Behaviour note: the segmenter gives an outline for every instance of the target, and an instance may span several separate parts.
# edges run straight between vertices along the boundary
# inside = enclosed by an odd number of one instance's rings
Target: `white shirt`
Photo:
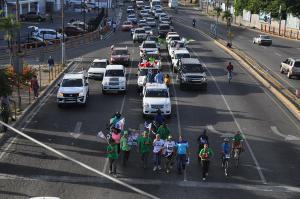
[[[164,144],[164,140],[160,139],[161,140],[155,140],[153,143],[153,148],[154,146],[153,151],[155,153],[159,153],[157,152],[161,151],[162,147],[163,149]]]
[[[169,156],[173,153],[174,149],[175,145],[176,147],[176,143],[173,141],[167,141],[164,143],[164,147],[166,150],[166,156]]]

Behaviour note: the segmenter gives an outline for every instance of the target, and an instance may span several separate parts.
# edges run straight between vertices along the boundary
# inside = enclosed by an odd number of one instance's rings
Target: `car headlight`
[[[165,108],[168,109],[170,108],[170,104],[168,103],[169,104],[165,104]]]
[[[207,79],[208,78],[204,77],[203,76],[202,81],[207,81]]]
[[[144,109],[145,108],[150,108],[150,104],[146,102],[143,104]]]
[[[188,81],[187,80],[186,76],[182,76],[182,80],[184,81]]]
[[[84,92],[83,91],[79,93],[79,97],[80,97],[84,96]]]
[[[58,92],[57,95],[57,97],[63,97],[64,96],[62,92]]]
[[[109,82],[108,81],[104,81],[101,83],[105,86],[108,86],[109,84]]]

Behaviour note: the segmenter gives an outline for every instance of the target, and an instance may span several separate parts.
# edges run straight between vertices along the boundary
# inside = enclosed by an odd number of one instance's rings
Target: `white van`
[[[119,92],[126,93],[126,78],[125,67],[122,65],[107,65],[106,68],[105,74],[103,78],[102,85],[102,93],[105,94],[110,91],[111,92]]]
[[[150,4],[152,10],[153,8],[153,7],[157,6],[161,6],[161,1],[159,0],[152,0]]]

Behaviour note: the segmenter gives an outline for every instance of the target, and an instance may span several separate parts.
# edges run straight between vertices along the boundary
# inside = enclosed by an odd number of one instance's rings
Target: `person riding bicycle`
[[[110,119],[110,127],[115,127],[117,123],[121,120],[121,114],[118,112],[116,112],[114,116]]]
[[[229,62],[226,68],[227,68],[228,74],[228,79],[231,80],[232,78],[233,64],[232,66],[231,62]]]
[[[232,151],[237,148],[238,149],[240,149],[240,151],[243,151],[243,147],[242,143],[244,139],[243,138],[240,132],[241,131],[237,131],[234,137],[233,138],[232,147]]]
[[[222,144],[222,149],[221,153],[222,157],[221,155],[222,163],[222,167],[226,166],[225,165],[225,160],[227,155],[231,156],[230,155],[230,151],[231,153],[230,149],[229,138],[224,138],[224,142]]]
[[[193,23],[193,27],[195,27],[196,20],[195,19],[194,17],[192,23]]]
[[[197,138],[198,144],[198,149],[197,154],[199,154],[199,153],[204,146],[204,144],[209,144],[208,140],[208,136],[206,134],[207,130],[205,129],[204,129],[201,135]],[[199,156],[198,157],[198,161],[200,162],[201,160]]]

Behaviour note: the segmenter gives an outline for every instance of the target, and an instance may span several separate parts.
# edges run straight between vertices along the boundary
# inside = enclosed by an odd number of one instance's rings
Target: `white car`
[[[87,77],[84,71],[79,73],[66,73],[62,79],[61,83],[58,84],[59,88],[57,94],[57,103],[59,107],[64,104],[79,104],[86,105],[88,100],[89,94],[89,86]]]
[[[148,17],[147,19],[146,17],[147,24],[152,27],[155,27],[156,25],[156,20],[154,18],[150,17]]]
[[[167,48],[168,46],[169,45],[171,41],[180,41],[181,39],[182,38],[178,35],[170,35],[166,38]]]
[[[94,59],[94,60],[91,65],[89,69],[88,70],[88,78],[96,78],[103,79],[104,73],[105,75],[106,66],[109,64],[109,60],[107,59]]]
[[[187,47],[187,46],[186,42],[182,41],[171,41],[168,46],[168,52],[170,57],[172,57],[172,54],[173,56],[175,50],[179,50],[186,49]]]
[[[285,60],[286,61],[281,62],[280,71],[282,73],[287,73],[287,77],[290,78],[293,76],[299,76],[300,78],[300,58],[289,58]]]
[[[254,37],[253,40],[253,44],[263,45],[267,45],[268,46],[272,45],[272,40],[270,36],[266,35],[259,35],[258,37]]]
[[[128,14],[127,21],[131,21],[132,23],[136,23],[137,21],[137,19],[135,15],[134,14],[130,14],[129,16]]]
[[[191,58],[189,51],[186,49],[181,49],[179,50],[175,50],[173,54],[171,56],[171,62],[172,66],[175,70],[179,69],[177,68],[178,66],[178,61],[182,58]]]
[[[159,9],[156,9],[154,13],[155,18],[158,19],[160,15],[160,14],[164,13],[163,10]]]
[[[42,40],[47,40],[62,39],[63,35],[55,30],[53,29],[39,28],[35,26],[30,26],[28,27],[29,29],[33,28],[34,30],[32,32],[32,36],[34,37],[38,37],[44,39]],[[67,38],[66,34],[64,34],[65,39]]]
[[[143,87],[147,82],[147,77],[148,73],[154,74],[153,75],[154,77],[157,73],[159,69],[155,67],[140,67],[138,68],[137,77],[138,75],[137,82],[137,91],[140,92],[142,91]]]
[[[142,91],[143,99],[143,114],[144,116],[151,115],[155,115],[159,109],[163,115],[171,116],[171,103],[169,91],[168,87],[164,84],[154,83],[147,83],[143,88],[143,93]]]
[[[148,35],[153,35],[153,31],[151,27],[149,26],[145,26],[143,27]]]
[[[143,53],[159,51],[158,47],[155,41],[144,41],[140,47],[140,57],[141,57],[145,54]]]
[[[108,92],[117,92],[126,93],[127,85],[126,80],[126,76],[125,67],[122,65],[107,65],[105,74],[102,81],[102,93],[105,94]]]
[[[141,42],[145,40],[146,40],[148,34],[146,32],[144,28],[136,28],[135,30],[134,28],[133,35],[133,42],[135,43],[136,41]]]

